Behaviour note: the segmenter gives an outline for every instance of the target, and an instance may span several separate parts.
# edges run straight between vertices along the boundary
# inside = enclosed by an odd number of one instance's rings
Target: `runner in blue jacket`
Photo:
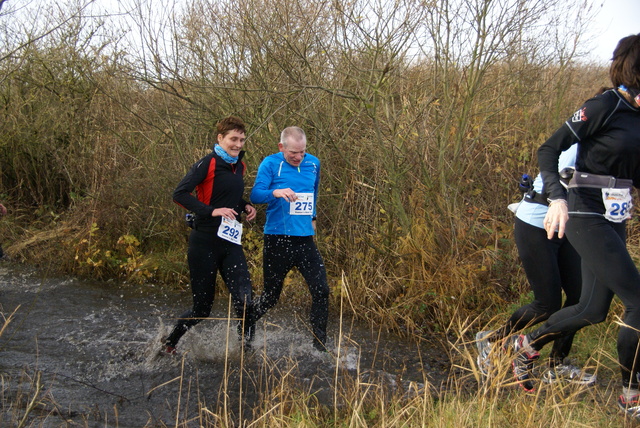
[[[316,207],[320,178],[320,162],[318,158],[306,152],[306,135],[300,127],[288,127],[282,131],[280,141],[278,145],[280,152],[266,157],[260,165],[250,198],[253,203],[267,203],[267,217],[264,229],[263,269],[264,277],[264,290],[262,295],[254,301],[253,309],[256,321],[278,302],[287,273],[296,266],[308,284],[312,299],[310,318],[313,336],[313,345],[319,350],[325,350],[328,313],[329,290],[324,263],[314,241],[316,212]]]

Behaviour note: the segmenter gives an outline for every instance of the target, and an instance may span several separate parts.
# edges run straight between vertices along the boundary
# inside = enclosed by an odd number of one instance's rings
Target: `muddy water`
[[[382,395],[391,397],[411,391],[436,387],[446,379],[448,368],[446,355],[435,345],[424,343],[420,346],[353,322],[332,311],[329,326],[329,353],[320,353],[313,348],[306,325],[307,310],[288,307],[282,302],[259,322],[252,353],[243,353],[235,335],[235,326],[227,322],[228,300],[217,299],[210,320],[205,320],[185,335],[179,344],[180,353],[174,357],[158,356],[159,341],[171,328],[174,317],[190,305],[189,292],[165,292],[152,286],[133,286],[110,282],[94,282],[48,276],[31,268],[4,261],[0,263],[0,315],[11,319],[0,338],[0,425],[8,426],[26,416],[27,426],[109,426],[128,427],[185,425],[198,426],[210,422],[222,422],[230,426],[240,426],[257,419],[273,399],[281,385],[310,397],[310,405],[340,406],[344,397],[364,382]]]

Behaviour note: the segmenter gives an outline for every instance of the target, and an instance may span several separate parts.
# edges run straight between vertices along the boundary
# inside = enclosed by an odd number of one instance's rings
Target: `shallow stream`
[[[25,419],[27,426],[116,426],[120,427],[173,426],[178,422],[189,427],[203,424],[203,414],[228,426],[241,426],[259,418],[284,385],[309,397],[309,405],[342,406],[356,388],[379,389],[379,396],[395,396],[437,388],[446,380],[449,367],[447,356],[437,345],[424,342],[419,345],[341,317],[336,309],[332,308],[329,325],[329,353],[314,350],[306,323],[308,308],[296,309],[281,302],[259,322],[252,352],[244,353],[235,336],[235,323],[227,321],[228,301],[221,298],[216,301],[210,319],[202,322],[182,338],[177,356],[158,356],[160,339],[168,333],[176,316],[190,305],[189,292],[166,291],[150,285],[136,286],[49,276],[27,266],[1,261],[0,266],[0,315],[10,320],[0,337],[0,426]]]

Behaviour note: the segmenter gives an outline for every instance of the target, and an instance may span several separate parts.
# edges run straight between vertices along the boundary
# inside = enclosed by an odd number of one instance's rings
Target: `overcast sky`
[[[593,26],[594,44],[592,51],[593,58],[599,61],[608,62],[617,43],[621,38],[631,34],[635,34],[640,33],[640,0],[594,0],[594,5],[598,14]]]
[[[593,43],[585,48],[590,52],[590,58],[596,61],[608,64],[613,50],[620,39],[627,35],[640,33],[640,0],[591,0],[596,14],[595,19],[590,28],[590,32],[593,37]],[[129,0],[97,0],[98,7],[112,12],[124,10],[122,3],[129,5],[133,2]],[[181,3],[185,0],[171,0],[166,3]],[[571,2],[576,0],[565,0]]]

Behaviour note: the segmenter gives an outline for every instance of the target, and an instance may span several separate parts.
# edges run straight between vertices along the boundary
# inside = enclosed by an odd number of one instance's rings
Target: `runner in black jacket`
[[[243,199],[245,165],[242,160],[244,153],[241,149],[245,141],[245,125],[239,118],[228,117],[217,124],[217,142],[212,152],[193,165],[174,191],[173,198],[176,203],[195,214],[194,230],[190,233],[188,255],[194,307],[181,315],[172,332],[164,341],[163,349],[165,353],[173,354],[178,341],[190,328],[209,316],[215,295],[216,276],[219,271],[231,295],[236,314],[239,319],[238,332],[246,345],[253,337],[253,324],[242,321],[252,319],[252,293],[251,282],[245,256],[240,242],[241,234],[240,216],[242,212],[247,213],[247,220],[254,220],[256,213],[255,208]],[[191,194],[195,189],[196,195]]]
[[[624,324],[620,328],[618,338],[618,353],[622,376],[623,392],[618,401],[619,406],[629,415],[640,418],[639,390],[640,354],[638,348],[640,325],[640,275],[626,247],[626,221],[630,216],[632,186],[640,187],[640,47],[640,34],[622,38],[614,52],[610,72],[612,83],[617,87],[589,100],[538,150],[539,164],[545,187],[549,195],[550,206],[544,223],[550,240],[556,231],[561,238],[565,231],[570,241],[582,258],[582,286],[580,302],[554,313],[543,326],[529,334],[514,339],[514,347],[518,354],[513,363],[514,373],[524,373],[538,356],[538,350],[564,332],[570,332],[605,320],[613,297],[617,295],[625,306]],[[576,170],[567,193],[560,184],[557,166],[558,154],[578,140]]]

